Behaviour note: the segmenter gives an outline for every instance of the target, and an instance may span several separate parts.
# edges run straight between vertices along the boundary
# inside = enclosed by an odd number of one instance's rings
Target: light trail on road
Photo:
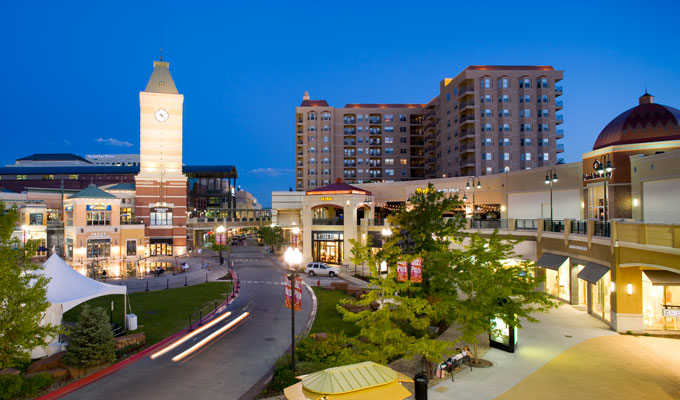
[[[251,313],[245,312],[233,320],[223,327],[217,330],[193,346],[183,352],[172,358],[172,361],[175,362],[179,361],[196,351],[216,337],[234,326],[247,317]]]
[[[223,315],[219,317],[188,334],[183,337],[170,345],[155,353],[150,356],[151,359],[155,359],[163,355],[177,347],[183,343],[197,335],[213,326],[231,315],[231,312],[228,312]]]

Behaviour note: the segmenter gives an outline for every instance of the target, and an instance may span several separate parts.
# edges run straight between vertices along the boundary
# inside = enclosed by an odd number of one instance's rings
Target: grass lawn
[[[338,333],[342,331],[348,336],[353,337],[359,333],[359,328],[352,322],[344,321],[341,314],[335,309],[340,299],[352,297],[347,295],[345,291],[337,290],[328,290],[316,287],[313,287],[318,303],[317,313],[312,327],[310,332],[315,333],[319,332]]]
[[[198,320],[199,310],[206,314],[214,309],[215,303],[219,304],[226,298],[225,293],[231,290],[231,283],[225,282],[210,282],[197,285],[165,290],[133,293],[128,294],[129,302],[132,312],[138,316],[138,330],[129,333],[145,332],[148,346],[188,326],[190,314],[193,321]],[[110,307],[110,301],[114,299],[114,322],[123,325],[123,295],[111,295],[93,299],[85,303],[95,307],[101,307],[108,311]],[[82,304],[64,314],[64,321],[77,321]]]

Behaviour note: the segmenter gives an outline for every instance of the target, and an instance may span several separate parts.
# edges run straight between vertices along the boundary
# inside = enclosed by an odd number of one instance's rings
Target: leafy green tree
[[[106,311],[100,307],[92,308],[87,304],[82,307],[76,327],[71,333],[71,340],[64,358],[64,362],[68,365],[76,367],[90,367],[100,365],[104,363],[112,362],[115,358],[115,344],[113,335]]]
[[[276,247],[284,245],[288,243],[283,236],[283,229],[278,226],[270,227],[272,226],[264,226],[259,228],[257,233],[260,241],[267,246]]]
[[[38,272],[42,268],[30,262],[18,244],[11,236],[18,220],[17,208],[5,209],[4,204],[0,201],[0,369],[20,365],[30,360],[30,351],[34,348],[47,345],[47,340],[57,334],[60,330],[56,326],[42,323],[42,319],[50,304],[46,299],[48,278]]]
[[[456,322],[460,324],[462,339],[474,345],[475,364],[478,362],[477,343],[477,335],[498,330],[491,323],[492,319],[499,318],[510,326],[522,327],[521,317],[531,322],[539,321],[531,315],[538,312],[545,312],[558,305],[544,292],[535,290],[542,279],[534,276],[532,262],[517,260],[513,250],[518,241],[501,237],[495,232],[488,238],[483,238],[476,234],[472,235],[463,257],[459,258],[453,273],[459,295],[453,304]],[[511,258],[518,261],[508,262]]]

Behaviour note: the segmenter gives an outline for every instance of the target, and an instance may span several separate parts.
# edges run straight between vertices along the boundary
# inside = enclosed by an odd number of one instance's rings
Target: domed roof
[[[667,106],[654,103],[654,97],[646,92],[639,99],[639,105],[624,112],[611,121],[600,133],[594,145],[593,150],[615,145],[673,140],[680,140],[680,110]]]

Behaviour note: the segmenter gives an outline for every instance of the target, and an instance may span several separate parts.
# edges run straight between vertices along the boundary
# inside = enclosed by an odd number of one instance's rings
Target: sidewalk
[[[431,387],[428,392],[429,398],[433,400],[448,399],[463,400],[494,399],[509,390],[550,361],[572,347],[596,337],[619,336],[602,322],[568,305],[562,305],[557,309],[552,310],[546,314],[535,315],[541,321],[537,323],[524,323],[524,328],[520,329],[518,335],[518,349],[514,354],[492,348],[482,357],[494,364],[491,368],[462,369],[455,376],[455,383],[449,379]],[[550,398],[549,394],[543,397],[539,396],[533,398]]]

